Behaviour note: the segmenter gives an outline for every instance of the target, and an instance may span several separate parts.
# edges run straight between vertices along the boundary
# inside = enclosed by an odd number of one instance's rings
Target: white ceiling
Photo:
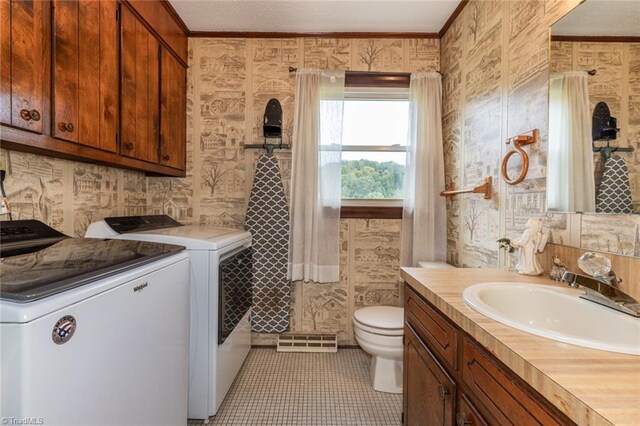
[[[458,5],[459,0],[346,0],[191,0],[170,0],[170,2],[191,31],[287,32],[426,32],[437,33]]]
[[[552,30],[552,35],[595,36],[640,36],[640,0],[587,0],[553,25]]]

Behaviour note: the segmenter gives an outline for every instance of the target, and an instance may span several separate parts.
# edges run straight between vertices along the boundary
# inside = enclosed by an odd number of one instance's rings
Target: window
[[[343,206],[401,206],[403,197],[409,111],[408,88],[366,87],[346,87],[343,117],[341,166],[342,192]]]

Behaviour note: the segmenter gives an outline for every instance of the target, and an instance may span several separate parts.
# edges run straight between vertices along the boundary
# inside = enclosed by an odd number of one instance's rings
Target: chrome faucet
[[[584,254],[578,261],[579,266],[584,271],[594,276],[588,276],[582,275],[571,272],[565,272],[561,279],[571,287],[580,288],[586,292],[579,297],[636,317],[640,317],[640,302],[616,287],[622,280],[613,273],[610,268],[610,260],[604,256],[590,252]]]

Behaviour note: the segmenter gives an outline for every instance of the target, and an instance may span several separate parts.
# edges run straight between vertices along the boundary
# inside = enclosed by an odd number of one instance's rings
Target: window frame
[[[372,99],[407,100],[409,96],[410,73],[356,72],[346,72],[345,79],[345,100],[352,99]],[[352,199],[342,198],[341,218],[359,218],[370,219],[374,218],[385,219],[402,219],[402,199]],[[407,145],[395,145],[375,146],[369,145],[341,145],[341,152],[358,152],[363,151],[376,152],[407,152]]]

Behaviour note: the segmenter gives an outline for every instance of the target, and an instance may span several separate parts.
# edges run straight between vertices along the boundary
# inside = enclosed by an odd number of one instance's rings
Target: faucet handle
[[[578,265],[581,270],[593,277],[609,277],[611,270],[611,260],[607,257],[598,253],[592,252],[587,252],[578,258]]]

